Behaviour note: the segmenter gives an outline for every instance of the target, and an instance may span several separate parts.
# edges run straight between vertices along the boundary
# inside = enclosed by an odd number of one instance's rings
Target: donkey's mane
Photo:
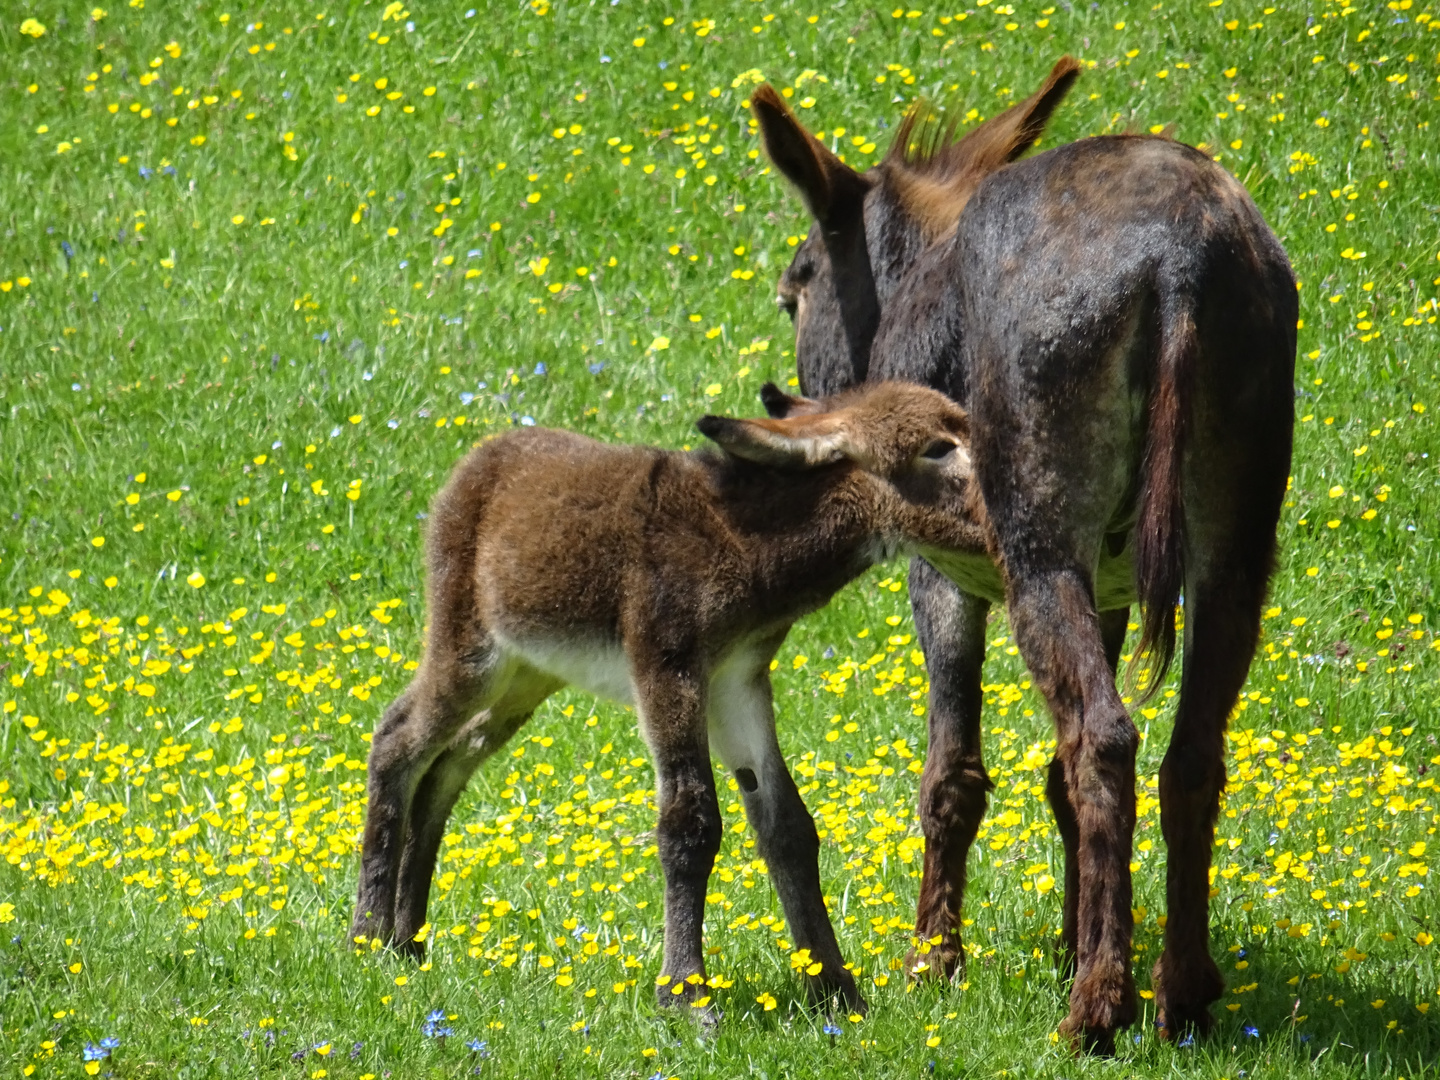
[[[1055,64],[1046,80],[1034,94],[967,133],[958,134],[964,117],[958,108],[949,108],[922,97],[909,108],[882,162],[893,181],[902,204],[920,223],[924,232],[932,239],[952,229],[966,202],[984,177],[1014,160],[1039,139],[1051,115],[1082,70],[1082,63],[1067,55]]]

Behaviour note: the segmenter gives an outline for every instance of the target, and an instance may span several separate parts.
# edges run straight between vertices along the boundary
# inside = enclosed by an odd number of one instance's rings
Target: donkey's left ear
[[[801,469],[830,464],[852,455],[842,420],[834,413],[779,420],[746,420],[710,415],[702,416],[696,423],[697,429],[732,456],[759,464],[780,468]]]
[[[788,395],[772,382],[767,382],[761,387],[760,394],[761,401],[768,415],[773,419],[783,419],[794,417],[814,415],[824,410],[820,402],[801,396]]]

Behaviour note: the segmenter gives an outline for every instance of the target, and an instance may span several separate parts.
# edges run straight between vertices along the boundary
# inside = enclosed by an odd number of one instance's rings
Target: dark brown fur
[[[823,965],[809,987],[857,1009],[864,1005],[840,954],[819,888],[817,833],[778,750],[767,671],[790,626],[870,565],[899,551],[984,551],[984,530],[972,517],[965,414],[934,390],[897,383],[876,385],[821,404],[765,389],[766,403],[795,416],[754,422],[705,416],[697,426],[726,452],[683,453],[604,445],[571,433],[539,429],[515,432],[486,443],[460,463],[433,504],[428,541],[428,640],[418,675],[376,726],[369,765],[370,789],[353,938],[381,940],[418,955],[437,849],[450,811],[473,770],[519,728],[547,696],[568,683],[634,703],[656,764],[660,818],[656,835],[666,886],[662,1004],[685,1004],[706,991],[683,980],[705,973],[701,937],[705,887],[722,834],[710,759],[711,747],[740,782],[747,811],[797,945]]]
[[[1164,138],[1125,136],[1087,139],[1018,162],[1078,70],[1062,59],[1036,95],[958,140],[924,113],[914,113],[880,167],[846,178],[842,162],[823,162],[828,186],[867,191],[860,210],[823,221],[824,233],[864,235],[864,245],[819,244],[814,229],[779,283],[780,303],[795,315],[800,385],[832,390],[866,378],[907,378],[942,389],[971,410],[976,477],[993,538],[994,565],[956,554],[929,557],[959,588],[917,559],[911,566],[911,597],[931,676],[930,746],[919,799],[927,846],[916,935],[941,940],[937,951],[916,958],[927,972],[956,973],[964,962],[958,933],[966,854],[983,813],[988,785],[980,745],[980,674],[987,607],[1004,599],[1018,645],[1055,719],[1059,744],[1046,789],[1067,851],[1061,955],[1075,968],[1064,1031],[1089,1049],[1105,1052],[1138,1011],[1130,967],[1130,878],[1136,733],[1113,680],[1130,604],[1139,599],[1152,691],[1174,650],[1173,608],[1183,588],[1187,619],[1179,709],[1160,779],[1163,830],[1168,846],[1166,944],[1153,973],[1161,1032],[1205,1031],[1224,982],[1208,952],[1208,872],[1213,825],[1224,780],[1223,730],[1253,654],[1290,457],[1296,295],[1285,254],[1242,186],[1204,155]],[[802,189],[809,180],[784,168],[795,123],[773,96],[757,94],[757,116],[776,165]],[[880,314],[873,324],[842,323],[845,302],[871,289]],[[871,342],[864,356],[837,345]]]

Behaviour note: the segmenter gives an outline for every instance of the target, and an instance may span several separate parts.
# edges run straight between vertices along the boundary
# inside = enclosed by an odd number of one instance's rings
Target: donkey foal
[[[421,668],[375,729],[369,764],[369,802],[352,939],[380,939],[416,956],[439,844],[451,810],[473,771],[519,728],[545,698],[568,683],[635,708],[657,772],[659,853],[666,884],[662,1004],[684,1004],[705,993],[702,923],[706,884],[723,835],[709,749],[735,776],[794,939],[820,966],[807,987],[815,998],[838,993],[850,1010],[865,1006],[838,949],[819,885],[817,832],[781,756],[775,733],[769,665],[791,626],[872,564],[903,552],[984,551],[986,533],[971,496],[966,414],[940,393],[914,385],[882,382],[819,404],[765,387],[767,404],[784,403],[787,419],[739,420],[705,416],[696,426],[724,450],[683,453],[603,444],[563,431],[526,429],[489,441],[462,460],[433,504],[428,535],[428,636]]]

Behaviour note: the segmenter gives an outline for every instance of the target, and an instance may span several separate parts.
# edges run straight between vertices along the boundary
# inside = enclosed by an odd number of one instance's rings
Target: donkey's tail
[[[1143,608],[1141,635],[1136,657],[1148,652],[1151,670],[1145,698],[1161,686],[1173,657],[1176,641],[1174,609],[1182,588],[1184,576],[1185,521],[1182,463],[1190,412],[1190,389],[1199,346],[1194,316],[1188,299],[1170,294],[1161,301],[1159,361],[1151,390],[1136,540],[1135,574],[1138,597]]]

